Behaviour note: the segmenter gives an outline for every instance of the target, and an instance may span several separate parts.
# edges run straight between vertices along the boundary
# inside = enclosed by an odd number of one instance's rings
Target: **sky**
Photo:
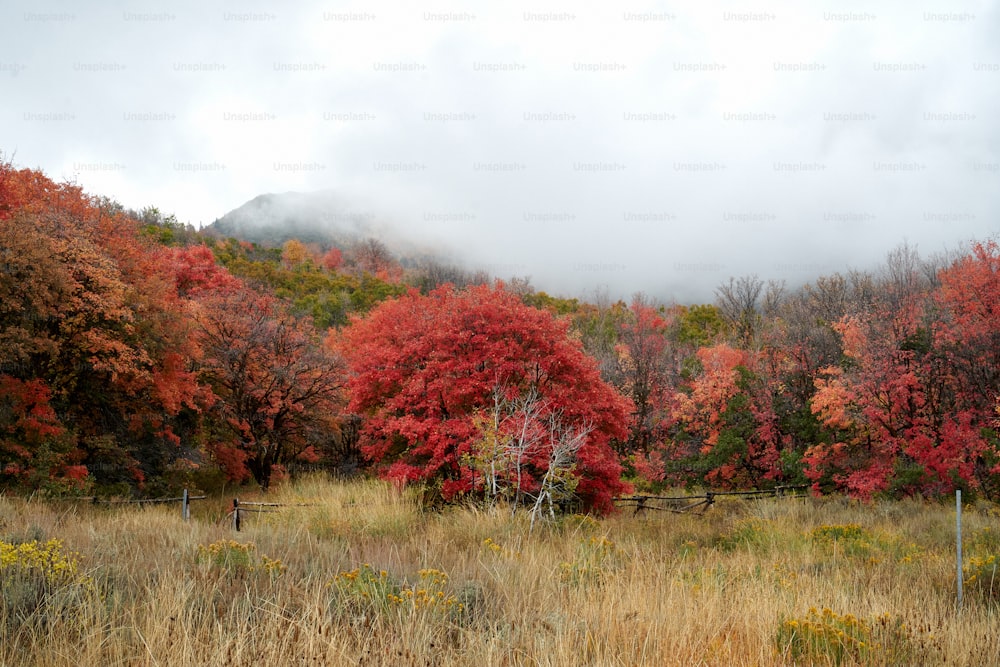
[[[794,285],[834,271],[873,267],[904,240],[929,255],[1000,231],[1000,3],[995,1],[643,2],[273,2],[214,0],[133,3],[5,0],[0,15],[0,151],[19,166],[37,168],[138,209],[150,205],[195,225],[207,224],[262,193],[332,191],[355,212],[380,219],[403,235],[453,254],[500,277],[529,275],[536,287],[571,297],[602,289],[623,296],[640,290],[663,300],[706,301],[728,277],[752,274]]]

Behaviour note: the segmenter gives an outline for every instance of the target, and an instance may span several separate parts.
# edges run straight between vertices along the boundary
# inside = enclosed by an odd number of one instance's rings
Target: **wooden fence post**
[[[234,498],[233,503],[233,523],[235,531],[239,532],[241,528],[241,524],[238,498]]]
[[[634,515],[638,515],[641,511],[645,509],[646,496],[640,496],[637,503],[634,511]]]
[[[189,521],[190,517],[189,493],[186,488],[183,490],[182,507],[182,518],[185,522]]]

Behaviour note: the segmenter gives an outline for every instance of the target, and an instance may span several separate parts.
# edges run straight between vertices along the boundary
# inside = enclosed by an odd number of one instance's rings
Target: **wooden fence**
[[[675,513],[687,513],[701,507],[699,513],[703,513],[715,503],[715,499],[719,497],[733,497],[750,500],[759,498],[780,497],[801,497],[808,488],[808,485],[787,485],[767,489],[748,491],[708,491],[702,495],[677,496],[639,495],[615,498],[614,503],[621,508],[634,507],[634,515],[646,510],[665,511]]]
[[[181,502],[181,511],[184,521],[190,521],[190,501],[207,499],[206,495],[193,496],[189,494],[188,490],[184,489],[183,496],[164,498],[126,499],[105,499],[97,497],[78,497],[73,499],[77,501],[83,500],[96,505],[134,505],[172,503]],[[240,531],[245,517],[249,513],[261,513],[274,512],[286,507],[310,507],[315,505],[304,503],[299,504],[241,501],[237,498],[233,498],[232,508],[225,516],[225,521],[230,522],[235,531]]]
[[[208,497],[204,495],[198,496],[191,496],[187,489],[183,489],[183,496],[170,498],[134,499],[114,500],[116,499],[103,499],[96,497],[84,498],[84,500],[88,500],[94,504],[116,505],[121,504],[146,504],[169,503],[181,502],[181,513],[184,521],[190,521],[190,502],[196,500],[203,500]]]
[[[675,513],[687,513],[700,508],[699,513],[703,513],[715,503],[717,497],[735,497],[745,499],[776,497],[801,497],[809,487],[805,485],[786,485],[767,489],[748,491],[708,491],[701,495],[677,496],[639,495],[614,498],[613,502],[619,507],[624,508],[632,507],[634,516],[646,510],[663,511]],[[305,503],[299,504],[241,501],[234,497],[231,511],[224,516],[236,532],[241,531],[244,519],[247,514],[276,512],[285,507],[310,507],[315,505]],[[207,495],[191,496],[186,488],[181,497],[122,500],[111,500],[94,497],[80,499],[90,501],[95,504],[115,505],[120,504],[134,504],[181,503],[181,512],[184,521],[190,521],[190,501],[205,500]]]
[[[242,529],[243,514],[248,513],[265,513],[274,512],[283,507],[310,507],[315,505],[305,503],[299,504],[254,502],[241,501],[237,498],[233,498],[232,510],[226,517],[231,519],[234,530],[238,532]]]

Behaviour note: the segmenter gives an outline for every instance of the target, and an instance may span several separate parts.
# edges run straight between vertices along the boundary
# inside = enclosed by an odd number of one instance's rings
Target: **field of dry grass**
[[[413,495],[368,480],[341,484],[308,479],[271,493],[267,500],[311,505],[249,516],[239,534],[226,521],[224,499],[196,502],[191,523],[182,522],[178,507],[107,507],[0,497],[0,587],[0,665],[599,665],[1000,665],[1000,596],[991,579],[1000,550],[1000,516],[992,506],[969,507],[965,513],[967,585],[963,610],[955,606],[954,507],[916,502],[857,504],[841,499],[785,499],[719,502],[703,516],[676,515],[567,517],[529,533],[527,516],[465,508],[424,513]]]

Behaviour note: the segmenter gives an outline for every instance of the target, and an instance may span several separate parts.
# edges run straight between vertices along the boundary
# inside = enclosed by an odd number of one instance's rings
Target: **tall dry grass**
[[[1000,595],[981,582],[970,585],[963,610],[955,607],[954,508],[921,502],[858,504],[840,499],[786,499],[720,502],[704,515],[620,515],[601,520],[570,516],[529,533],[526,516],[468,508],[422,511],[416,497],[376,482],[331,483],[312,478],[277,490],[266,500],[310,505],[248,516],[240,534],[225,520],[226,500],[195,503],[191,523],[183,523],[178,507],[122,508],[0,498],[0,539],[11,545],[59,539],[66,559],[76,554],[78,570],[49,581],[39,567],[8,562],[0,570],[0,665],[761,665],[821,664],[1000,665]],[[995,509],[983,505],[965,512],[968,558],[985,558],[1000,547]]]

